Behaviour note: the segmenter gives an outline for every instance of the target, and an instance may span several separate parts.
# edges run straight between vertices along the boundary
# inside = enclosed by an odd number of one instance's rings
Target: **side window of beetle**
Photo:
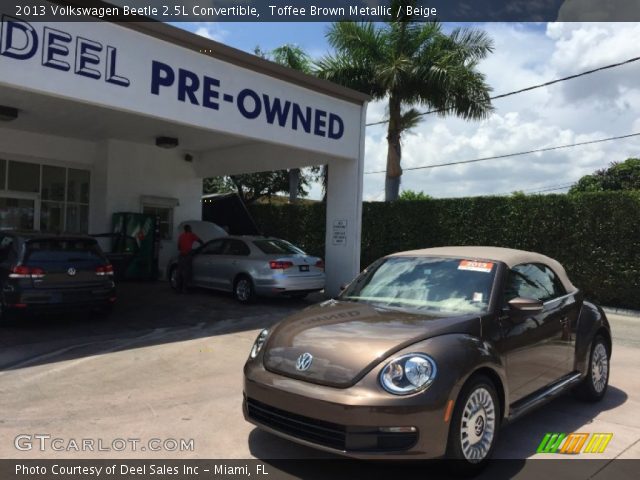
[[[519,297],[539,300],[544,302],[561,296],[566,293],[560,281],[557,276],[550,268],[545,265],[539,264],[523,264],[514,267],[510,270],[507,285],[505,291],[505,299],[507,302],[514,298]]]

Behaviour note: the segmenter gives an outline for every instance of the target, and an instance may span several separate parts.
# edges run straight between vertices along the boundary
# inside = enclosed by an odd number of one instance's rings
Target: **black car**
[[[109,312],[116,299],[115,285],[113,279],[113,268],[94,238],[80,235],[58,235],[35,232],[0,232],[0,320],[5,320],[14,312],[48,312],[56,310],[87,309],[99,309]]]

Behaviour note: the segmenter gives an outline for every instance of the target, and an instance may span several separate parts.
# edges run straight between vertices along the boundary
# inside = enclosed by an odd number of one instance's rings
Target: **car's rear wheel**
[[[489,378],[483,375],[476,375],[467,382],[460,393],[452,415],[447,452],[448,459],[453,460],[452,468],[459,473],[468,474],[476,473],[483,468],[490,457],[495,446],[500,420],[500,409],[499,402],[494,384]]]
[[[240,275],[236,280],[234,284],[234,295],[236,299],[240,302],[245,304],[252,303],[255,299],[255,290],[253,284],[252,279],[246,275]]]
[[[592,344],[589,359],[589,368],[586,376],[581,383],[575,390],[576,396],[582,400],[593,402],[601,400],[604,396],[608,387],[609,374],[610,370],[610,353],[608,343],[602,335],[597,335]]]

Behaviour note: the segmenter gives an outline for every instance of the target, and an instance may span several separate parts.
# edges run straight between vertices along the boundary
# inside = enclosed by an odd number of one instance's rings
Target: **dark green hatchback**
[[[113,268],[94,238],[81,235],[55,235],[36,232],[19,232],[8,231],[0,233],[0,319],[11,313],[24,311],[37,312],[46,312],[55,310],[92,309],[110,310],[116,300],[115,284],[113,278]]]

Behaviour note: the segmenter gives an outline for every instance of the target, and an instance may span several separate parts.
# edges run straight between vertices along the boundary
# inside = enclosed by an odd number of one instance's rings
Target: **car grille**
[[[301,439],[325,446],[340,450],[345,450],[346,440],[346,430],[344,426],[317,420],[287,412],[264,404],[255,400],[247,398],[247,407],[249,417],[266,426]]]
[[[264,404],[248,397],[246,401],[248,417],[262,425],[303,440],[342,451],[367,451],[371,452],[380,451],[401,451],[409,449],[416,444],[418,437],[418,432],[399,433],[391,432],[382,432],[374,427],[348,427],[295,414]]]

